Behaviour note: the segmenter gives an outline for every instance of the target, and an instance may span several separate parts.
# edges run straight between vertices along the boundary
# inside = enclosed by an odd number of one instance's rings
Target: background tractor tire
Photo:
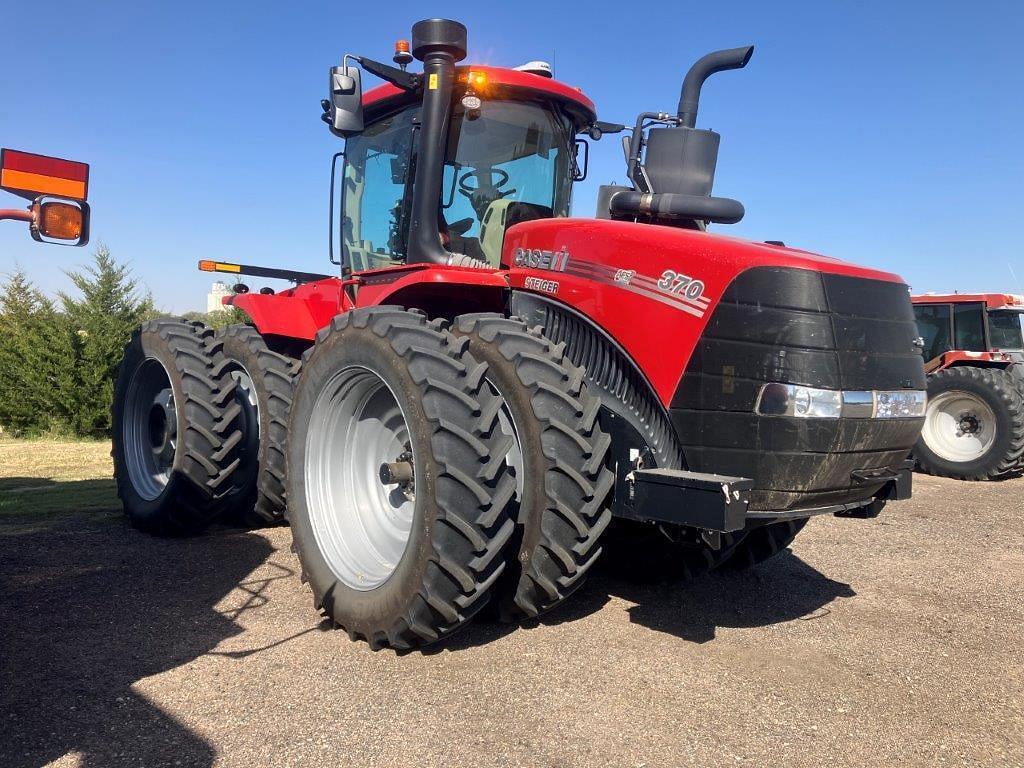
[[[440,640],[462,626],[485,605],[505,566],[504,552],[515,528],[509,512],[516,483],[505,462],[513,441],[502,431],[499,420],[502,403],[485,381],[486,367],[468,353],[468,340],[455,338],[442,324],[398,307],[373,307],[339,315],[317,337],[296,380],[289,424],[287,491],[289,519],[304,578],[312,588],[316,607],[356,639],[365,639],[374,650],[387,646],[403,651]]]
[[[241,411],[234,397],[234,383],[224,370],[224,359],[214,333],[201,324],[172,319],[150,320],[134,332],[126,347],[115,386],[112,413],[113,448],[112,453],[117,490],[129,520],[137,528],[159,535],[179,535],[196,533],[223,512],[231,494],[234,474],[240,465],[238,454],[242,437]]]
[[[928,404],[923,432],[914,449],[914,456],[920,469],[926,473],[964,480],[982,480],[996,478],[1018,469],[1024,453],[1024,394],[1009,370],[968,366],[957,366],[940,371],[928,377]]]
[[[518,472],[516,509],[517,531],[515,546],[510,548],[509,565],[495,595],[498,618],[509,622],[522,617],[535,617],[555,607],[582,585],[585,576],[601,553],[600,538],[612,518],[607,499],[614,486],[614,474],[606,465],[611,438],[598,426],[599,400],[587,392],[583,370],[573,365],[564,354],[565,344],[555,344],[520,319],[494,314],[475,314],[456,317],[452,332],[468,339],[471,354],[488,365],[487,379],[505,402],[517,446],[515,453]]]
[[[735,543],[730,547],[726,557],[721,560],[716,567],[724,571],[739,571],[754,567],[770,559],[790,546],[796,537],[808,522],[808,517],[803,519],[783,521],[767,524],[736,535]]]
[[[285,480],[287,427],[288,413],[291,405],[293,381],[299,362],[270,350],[259,332],[249,325],[232,325],[217,331],[216,338],[221,343],[226,372],[235,382],[235,396],[243,414],[244,436],[240,446],[240,466],[236,474],[233,498],[229,515],[235,522],[248,527],[258,527],[283,521],[285,511]]]

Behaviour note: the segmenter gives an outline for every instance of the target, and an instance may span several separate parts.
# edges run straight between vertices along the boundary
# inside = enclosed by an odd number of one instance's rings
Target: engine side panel
[[[550,219],[517,224],[506,233],[503,260],[511,287],[548,295],[589,317],[621,345],[647,377],[664,406],[670,403],[695,347],[726,289],[741,272],[759,266],[791,267],[814,277],[819,271],[899,284],[898,276],[853,266],[830,258],[778,246],[761,244],[700,232],[651,225],[591,219]]]

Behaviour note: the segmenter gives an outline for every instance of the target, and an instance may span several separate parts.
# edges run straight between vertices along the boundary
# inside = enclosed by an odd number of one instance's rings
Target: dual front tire
[[[517,320],[494,315],[465,316],[450,326],[394,306],[357,310],[335,318],[304,359],[291,412],[288,479],[289,517],[298,554],[317,606],[330,620],[373,647],[406,650],[447,637],[488,605],[503,619],[536,616],[558,604],[577,588],[600,553],[598,540],[611,515],[605,504],[613,482],[604,460],[609,442],[596,423],[598,404],[587,396],[581,373],[564,359],[563,350]]]

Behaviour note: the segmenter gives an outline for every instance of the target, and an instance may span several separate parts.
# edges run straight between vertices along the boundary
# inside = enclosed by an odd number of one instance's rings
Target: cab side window
[[[418,106],[382,119],[367,127],[363,133],[347,139],[345,152],[344,197],[342,216],[342,242],[346,260],[354,272],[373,269],[404,262],[406,249],[409,167],[414,149],[412,123]]]
[[[951,313],[949,305],[941,304],[923,304],[914,306],[914,312],[919,332],[924,340],[923,354],[925,361],[929,361],[951,349]]]
[[[986,351],[987,347],[984,334],[984,306],[980,303],[954,305],[954,326],[955,330],[954,347],[961,350],[970,351]]]

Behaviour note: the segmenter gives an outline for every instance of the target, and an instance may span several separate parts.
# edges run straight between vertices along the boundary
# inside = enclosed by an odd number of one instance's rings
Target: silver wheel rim
[[[933,453],[943,459],[951,462],[964,463],[978,460],[990,450],[996,439],[996,428],[994,411],[979,397],[966,391],[949,391],[940,394],[929,401],[923,433],[924,442]]]
[[[154,358],[146,358],[133,374],[129,383],[125,403],[122,430],[125,461],[130,482],[138,495],[149,502],[158,498],[168,483],[173,470],[178,441],[176,407],[169,376],[162,363]]]
[[[235,386],[235,398],[242,410],[243,435],[242,452],[243,463],[248,464],[254,473],[258,468],[258,456],[261,432],[260,417],[257,392],[251,376],[245,367],[235,362],[234,367],[229,374]],[[246,473],[242,473],[243,480]]]
[[[389,385],[378,375],[365,367],[349,366],[333,376],[314,404],[307,436],[304,474],[309,519],[318,547],[331,570],[348,587],[365,592],[382,586],[398,568],[411,536],[415,510],[415,482],[385,484],[381,477],[381,465],[402,461],[415,463],[406,417]]]

